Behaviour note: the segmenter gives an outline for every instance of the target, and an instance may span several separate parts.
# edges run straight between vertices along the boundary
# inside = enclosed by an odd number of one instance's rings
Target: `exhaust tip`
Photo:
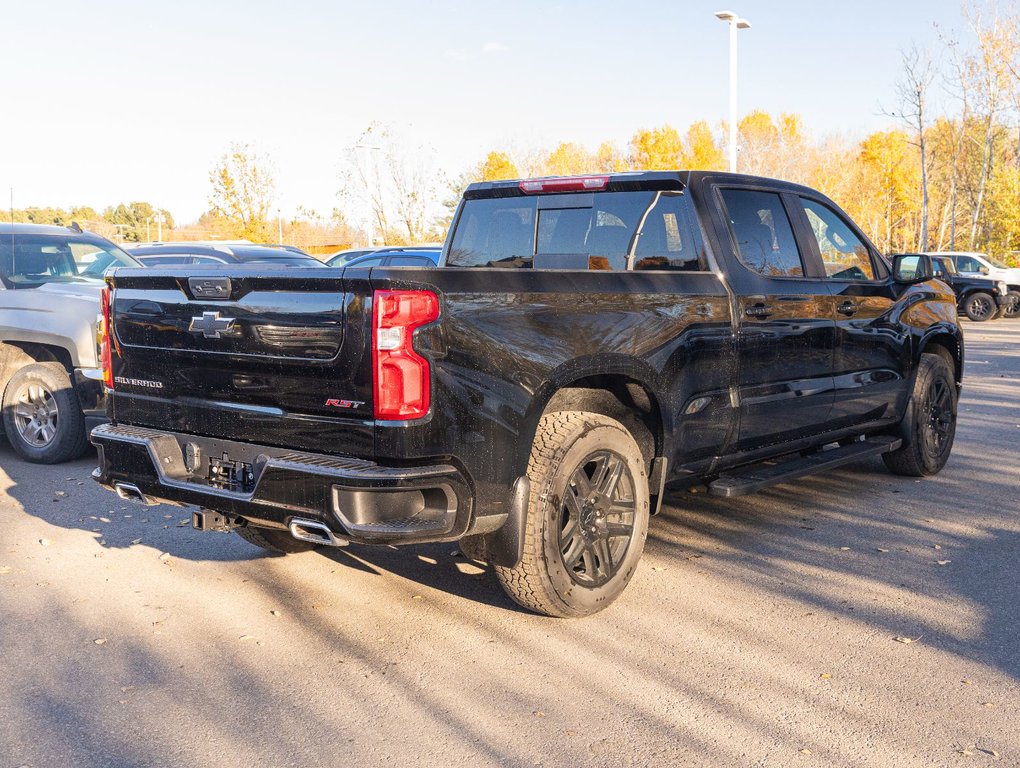
[[[291,534],[295,539],[324,546],[340,547],[349,545],[349,540],[337,537],[328,526],[318,521],[296,518],[291,520],[289,527]]]
[[[158,503],[148,497],[134,484],[121,482],[114,482],[113,487],[118,496],[122,499],[142,504],[146,506],[152,506]]]

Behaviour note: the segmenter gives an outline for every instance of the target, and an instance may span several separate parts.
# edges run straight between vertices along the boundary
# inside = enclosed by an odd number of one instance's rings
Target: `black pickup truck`
[[[957,269],[952,257],[931,254],[931,258],[934,275],[951,287],[957,299],[959,311],[975,322],[982,322],[1005,316],[1010,309],[1015,297],[1011,295],[1006,282],[981,275],[962,275]]]
[[[490,563],[509,596],[527,608],[553,616],[583,616],[604,608],[622,592],[636,568],[666,484],[706,484],[713,495],[735,496],[878,454],[894,473],[917,476],[936,474],[950,457],[964,354],[954,295],[932,276],[930,257],[914,254],[887,261],[833,202],[809,188],[762,178],[707,172],[644,172],[473,184],[463,196],[437,269],[407,268],[271,270],[236,265],[219,270],[120,269],[108,276],[102,344],[111,423],[91,432],[100,457],[95,479],[127,498],[195,504],[194,526],[207,530],[232,530],[263,548],[285,553],[347,542],[393,544],[458,540],[467,555]]]

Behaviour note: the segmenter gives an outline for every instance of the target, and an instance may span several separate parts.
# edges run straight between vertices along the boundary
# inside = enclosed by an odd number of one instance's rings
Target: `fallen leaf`
[[[281,616],[281,615],[280,611],[276,610],[271,610],[270,613],[273,616],[277,617]]]
[[[953,561],[949,560],[940,560],[936,561],[937,565],[942,566],[944,566],[951,563]]]
[[[825,680],[831,679],[831,675],[828,673],[822,673],[820,676],[821,679],[827,679]]]
[[[973,756],[974,752],[966,748],[958,750],[957,749],[957,753],[964,756]]]
[[[107,639],[103,638],[99,638],[92,641],[97,645],[103,645],[107,643]]]
[[[878,552],[882,553],[886,553],[890,551],[889,550],[884,548],[876,548]]]
[[[942,549],[941,545],[935,544],[934,546],[933,544],[933,549],[937,550],[941,550]]]
[[[163,518],[168,520],[173,518],[173,515],[164,515]]]
[[[47,547],[51,545],[52,544],[51,540],[50,540],[46,538],[43,538],[39,540],[39,544],[42,546]]]
[[[812,751],[808,749],[803,749],[799,750],[800,755],[801,754],[807,755],[811,755]]]
[[[910,644],[916,641],[913,638],[901,636],[897,636],[893,638],[894,641],[905,644]]]
[[[985,702],[981,705],[987,708],[992,708],[996,705],[992,702]]]
[[[99,521],[103,523],[111,523],[111,519],[106,517],[99,517]]]
[[[61,497],[65,497],[68,495],[66,491],[55,491],[55,496]]]
[[[576,731],[567,729],[569,730],[564,730],[564,734],[567,736],[572,736],[576,735]]]
[[[412,598],[414,600],[422,600],[423,598],[421,595],[417,594],[415,595],[413,595]]]
[[[0,566],[0,574],[8,574],[13,572],[13,568],[10,566]]]
[[[654,566],[653,565],[652,570],[656,572],[661,572],[665,570],[665,568],[661,566]]]
[[[967,679],[961,681],[961,682],[966,685],[971,685],[973,681],[969,680],[965,680]]]
[[[979,751],[995,758],[1001,757],[997,751],[992,749],[978,748]]]
[[[240,641],[244,641],[255,640],[254,636],[246,634],[241,636],[238,638]]]
[[[540,711],[534,711],[533,714],[537,717],[544,717],[546,716],[544,712]]]
[[[142,542],[142,538],[136,538],[138,539],[133,539],[131,542],[132,545],[137,545],[141,543]]]
[[[165,562],[169,560],[171,556],[168,552],[164,552],[159,555],[158,559],[163,562]]]

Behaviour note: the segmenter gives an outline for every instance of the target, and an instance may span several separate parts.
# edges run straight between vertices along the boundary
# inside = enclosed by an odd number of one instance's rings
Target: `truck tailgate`
[[[268,271],[262,266],[219,269],[123,269],[110,278],[114,388],[112,400],[114,421],[234,440],[253,440],[283,447],[298,446],[307,451],[368,455],[372,452],[372,395],[369,298],[372,292],[366,275],[347,279],[341,270],[329,268],[279,269]]]

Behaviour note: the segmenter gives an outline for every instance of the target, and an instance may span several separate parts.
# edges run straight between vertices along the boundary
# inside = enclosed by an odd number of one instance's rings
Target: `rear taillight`
[[[109,286],[104,286],[101,293],[101,314],[97,326],[97,341],[99,345],[100,357],[100,362],[104,384],[109,388],[114,388],[112,365],[111,331],[110,290]]]
[[[427,414],[430,406],[430,370],[428,361],[417,353],[413,346],[413,334],[416,329],[439,318],[439,300],[431,291],[374,291],[373,350],[374,374],[374,418],[385,420],[405,420],[421,418]]]
[[[569,192],[603,190],[608,186],[609,176],[598,176],[559,177],[553,178],[524,180],[519,183],[520,190],[526,194],[558,192]]]

